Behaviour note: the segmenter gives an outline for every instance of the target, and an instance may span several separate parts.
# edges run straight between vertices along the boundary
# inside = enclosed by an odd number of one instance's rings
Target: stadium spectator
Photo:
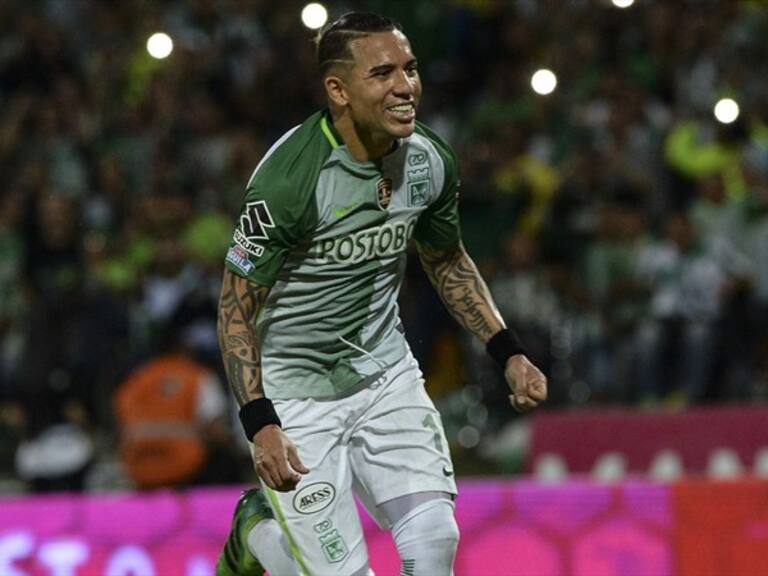
[[[153,357],[136,367],[115,390],[114,404],[120,459],[127,474],[137,487],[146,489],[167,486],[182,486],[197,483],[237,481],[239,474],[237,452],[231,449],[234,443],[229,424],[227,404],[222,384],[215,373],[195,360],[187,353],[179,340],[180,334],[173,333],[166,353]]]
[[[584,256],[585,281],[586,289],[599,318],[599,341],[591,358],[588,379],[593,386],[596,399],[611,402],[624,402],[637,400],[640,389],[638,370],[640,366],[636,342],[638,324],[649,311],[649,287],[638,274],[638,261],[650,239],[647,221],[641,206],[642,198],[637,191],[626,186],[615,189],[600,210],[596,236],[587,245]]]
[[[701,240],[687,214],[679,213],[670,216],[667,225],[667,238],[645,251],[638,259],[639,275],[651,289],[649,308],[642,325],[639,352],[644,396],[657,399],[668,393],[681,393],[683,403],[702,401],[706,394],[717,353],[717,328],[723,312],[727,275],[718,261],[702,245]]]

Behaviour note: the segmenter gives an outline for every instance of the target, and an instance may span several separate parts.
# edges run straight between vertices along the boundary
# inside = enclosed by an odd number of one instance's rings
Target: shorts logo
[[[335,490],[334,486],[326,482],[317,482],[304,487],[298,491],[293,499],[293,506],[296,511],[302,514],[313,514],[323,510],[329,506],[335,498]]]
[[[433,442],[436,450],[442,453],[443,449],[441,428],[434,416],[429,412],[422,421],[422,425],[426,428],[432,431],[433,435]]]
[[[380,178],[377,182],[377,198],[379,207],[384,210],[388,208],[391,202],[392,190],[392,180],[388,178]]]
[[[315,525],[314,529],[318,536],[319,543],[328,563],[336,563],[341,561],[348,556],[348,548],[343,538],[339,533],[337,529],[334,528],[331,520],[324,520]]]
[[[229,262],[242,272],[248,274],[254,269],[254,265],[249,261],[247,252],[239,245],[234,245],[229,250],[226,257],[226,261]]]

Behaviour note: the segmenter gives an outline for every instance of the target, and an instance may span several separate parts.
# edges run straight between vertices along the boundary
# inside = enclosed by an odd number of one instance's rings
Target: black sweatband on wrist
[[[503,329],[494,335],[486,344],[486,350],[503,372],[506,368],[507,360],[512,356],[519,354],[527,354],[522,344],[516,334],[512,331],[508,329]]]
[[[275,410],[272,402],[267,398],[260,398],[252,400],[240,407],[239,412],[239,417],[248,441],[252,441],[254,435],[264,427],[268,425],[275,424],[282,427],[281,422]]]

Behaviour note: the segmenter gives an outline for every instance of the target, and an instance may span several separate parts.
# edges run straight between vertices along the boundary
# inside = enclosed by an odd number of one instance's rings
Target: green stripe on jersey
[[[323,116],[321,120],[321,128],[326,137],[333,148],[340,147],[337,141],[328,124],[327,117]]]

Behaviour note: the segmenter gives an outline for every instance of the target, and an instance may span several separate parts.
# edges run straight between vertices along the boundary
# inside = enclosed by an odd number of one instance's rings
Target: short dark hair
[[[402,27],[398,22],[374,13],[360,12],[349,12],[322,28],[316,39],[318,65],[321,75],[325,76],[335,63],[352,61],[353,57],[348,44],[353,40],[367,36],[374,33],[396,30],[402,31]]]

